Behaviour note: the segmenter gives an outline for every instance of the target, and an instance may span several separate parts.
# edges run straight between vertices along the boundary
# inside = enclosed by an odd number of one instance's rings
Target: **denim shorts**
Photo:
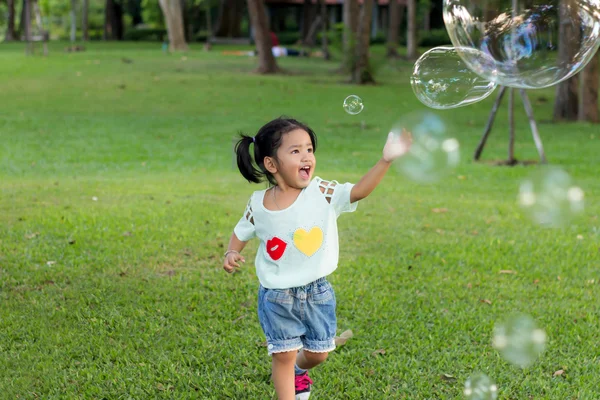
[[[293,351],[303,348],[307,351],[316,352],[328,352],[335,349],[334,339],[337,327],[336,313],[336,301],[334,291],[330,283],[324,277],[303,286],[286,289],[267,289],[260,284],[258,298],[258,313],[260,323],[267,340],[267,348],[269,354]]]

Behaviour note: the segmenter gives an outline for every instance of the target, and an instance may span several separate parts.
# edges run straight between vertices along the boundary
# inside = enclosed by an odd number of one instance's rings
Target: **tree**
[[[244,0],[220,0],[219,13],[215,31],[215,36],[220,37],[242,37],[241,23],[243,18],[244,8]]]
[[[344,24],[343,41],[343,63],[340,69],[344,72],[349,72],[351,69],[354,62],[359,16],[359,7],[358,0],[344,0],[343,7],[343,20]]]
[[[15,0],[7,0],[7,28],[5,36],[5,41],[8,42],[15,40],[17,37],[15,29]]]
[[[89,7],[89,0],[83,0],[82,11],[82,37],[83,41],[88,41],[89,39],[89,27],[88,23]]]
[[[251,24],[254,34],[254,39],[257,47],[259,64],[257,72],[264,74],[277,73],[279,70],[271,49],[272,47],[272,42],[270,34],[269,23],[265,7],[263,0],[248,0],[248,8]]]
[[[103,40],[122,40],[124,31],[123,22],[123,9],[121,5],[117,0],[106,0],[105,5],[105,16],[104,27]]]
[[[369,50],[371,27],[373,4],[373,0],[364,0],[358,26],[356,51],[355,56],[355,61],[353,65],[352,72],[351,81],[356,84],[375,83],[369,67]]]
[[[417,29],[416,4],[416,0],[407,0],[407,58],[410,60],[416,60],[418,56],[417,49]]]
[[[76,0],[71,0],[70,3],[71,7],[70,12],[70,22],[71,26],[70,35],[70,40],[73,44],[76,40],[76,31],[77,27],[76,20]]]
[[[322,48],[323,56],[325,60],[330,60],[330,55],[328,47],[327,28],[327,19],[328,21],[327,13],[327,9],[326,0],[319,0],[321,9],[321,18],[323,22],[322,25]]]
[[[188,51],[188,46],[185,39],[182,4],[180,0],[158,0],[167,26],[167,32],[169,40],[169,47],[170,51]]]
[[[600,68],[599,61],[600,51],[598,51],[581,72],[581,93],[578,119],[581,121],[586,121],[596,123],[600,122],[598,106],[598,96],[599,84]]]
[[[397,0],[390,0],[389,7],[389,19],[387,39],[387,57],[393,58],[397,58],[398,54],[397,49],[399,40],[400,16],[400,6]]]

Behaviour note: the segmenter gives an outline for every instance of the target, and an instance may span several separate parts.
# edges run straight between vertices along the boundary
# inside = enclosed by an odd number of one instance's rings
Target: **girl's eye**
[[[294,150],[293,149],[292,154],[294,154],[298,153],[298,150]]]
[[[311,149],[310,147],[308,150],[309,153],[312,153],[313,151],[312,147]]]

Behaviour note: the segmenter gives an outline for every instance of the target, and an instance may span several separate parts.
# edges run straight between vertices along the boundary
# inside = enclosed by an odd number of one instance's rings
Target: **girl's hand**
[[[412,143],[412,133],[404,129],[403,129],[401,134],[399,135],[393,132],[390,132],[383,150],[383,159],[387,162],[391,162],[407,153],[409,150]]]
[[[230,251],[232,252],[227,252],[225,258],[223,266],[226,272],[231,273],[235,272],[235,268],[239,268],[241,266],[238,264],[238,260],[245,264],[245,259],[239,252],[235,251]]]

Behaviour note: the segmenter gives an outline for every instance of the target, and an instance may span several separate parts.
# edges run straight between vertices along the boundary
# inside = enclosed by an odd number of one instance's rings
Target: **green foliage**
[[[129,41],[163,41],[167,33],[166,29],[156,28],[130,28],[125,32],[124,36],[124,40]]]
[[[434,47],[446,45],[452,45],[446,29],[442,28],[440,29],[433,29],[429,31],[421,31],[418,36],[419,44],[422,47]]]
[[[142,0],[142,16],[144,23],[154,28],[165,28],[164,17],[158,1],[154,0]]]
[[[364,87],[344,84],[344,76],[331,73],[339,65],[312,58],[277,59],[290,74],[271,76],[252,74],[256,58],[221,55],[222,46],[206,53],[194,44],[185,58],[164,54],[156,43],[90,43],[83,54],[61,52],[65,43],[51,43],[50,57],[24,57],[22,44],[0,44],[0,321],[0,391],[5,399],[270,399],[273,395],[268,358],[256,314],[257,279],[252,265],[258,243],[253,239],[244,251],[247,261],[236,275],[225,275],[221,266],[223,251],[252,191],[265,187],[246,183],[233,166],[232,141],[239,130],[252,134],[269,119],[284,114],[306,121],[319,135],[317,174],[323,178],[355,183],[379,158],[389,127],[406,113],[425,110],[412,94],[408,78],[413,64],[395,59],[378,69],[378,85]],[[551,123],[554,88],[529,91],[549,159],[569,171],[586,191],[586,214],[571,227],[550,231],[531,224],[514,204],[519,182],[538,166],[497,167],[471,161],[494,99],[444,113],[449,131],[461,141],[461,166],[438,185],[420,185],[407,181],[393,167],[371,196],[361,201],[356,212],[339,218],[340,265],[330,277],[337,296],[338,333],[351,328],[355,336],[310,374],[315,381],[315,399],[459,399],[467,376],[477,369],[495,379],[502,399],[597,399],[599,367],[598,262],[600,187],[596,162],[600,147],[597,125]],[[517,310],[531,314],[548,333],[548,349],[532,367],[522,370],[506,364],[490,346],[494,322]],[[483,158],[506,158],[508,120],[506,102],[501,106]],[[517,158],[537,159],[526,116],[516,99]],[[359,95],[366,105],[357,117],[345,114],[340,103],[349,94]],[[374,45],[371,56],[382,61],[386,49]]]

